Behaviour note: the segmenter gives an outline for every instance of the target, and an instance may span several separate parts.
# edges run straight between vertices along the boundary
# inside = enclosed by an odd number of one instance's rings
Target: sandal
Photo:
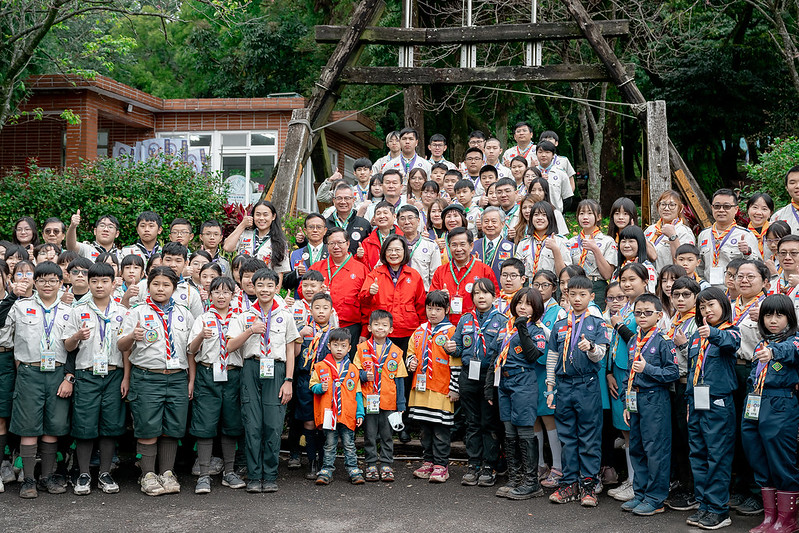
[[[366,481],[373,482],[380,481],[380,476],[377,467],[373,465],[367,467],[365,473],[365,477]]]
[[[322,468],[317,474],[316,481],[316,485],[329,485],[332,480],[332,470]]]
[[[380,473],[381,480],[384,482],[392,482],[395,480],[394,473],[393,469],[389,466],[382,466]]]

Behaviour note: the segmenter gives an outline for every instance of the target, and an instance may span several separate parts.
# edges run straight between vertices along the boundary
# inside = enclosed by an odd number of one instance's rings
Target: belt
[[[679,382],[683,384],[687,384],[688,380],[687,381],[687,377],[681,377],[679,380]]]
[[[117,370],[118,367],[115,365],[108,365],[107,367],[108,371]],[[77,370],[81,371],[91,372],[93,371],[93,367],[89,367],[88,368],[80,369]]]
[[[528,372],[528,373],[533,371],[533,369],[522,367],[514,367],[502,370],[502,375],[505,377],[509,377],[517,375],[523,373]]]
[[[736,361],[736,365],[746,366],[750,366],[751,368],[752,362],[743,359],[737,358]]]
[[[21,363],[19,364],[29,366],[36,367],[41,367],[41,362],[35,362],[33,363]],[[63,366],[64,363],[56,362],[55,361],[55,366],[58,367]]]
[[[794,397],[794,389],[790,388],[764,388],[761,394],[764,397]]]
[[[201,362],[196,363],[206,368],[212,368],[213,365],[211,363]],[[227,368],[229,370],[238,369],[242,368],[240,366],[230,365],[228,365]]]
[[[556,380],[565,381],[575,383],[585,383],[597,378],[597,374],[586,374],[584,375],[579,375],[575,376],[563,375],[556,376]]]
[[[606,281],[605,278],[598,274],[596,275],[587,276],[589,280],[590,280],[593,282],[602,281]]]
[[[146,368],[136,365],[133,366],[136,368],[153,374],[170,375],[175,374],[179,372],[186,372],[186,369],[152,369]]]
[[[260,361],[262,358],[259,356],[253,356],[250,358],[244,360],[251,360]],[[285,364],[285,361],[281,360],[273,359],[274,360],[276,364],[281,363],[281,364]],[[272,359],[270,358],[265,358],[268,359]]]

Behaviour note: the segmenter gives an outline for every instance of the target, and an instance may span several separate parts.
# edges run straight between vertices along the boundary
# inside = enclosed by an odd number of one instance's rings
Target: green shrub
[[[121,223],[121,232],[117,243],[130,244],[138,238],[135,229],[136,218],[142,211],[151,210],[162,216],[165,228],[161,238],[166,238],[169,224],[176,216],[190,220],[197,233],[201,222],[214,218],[224,222],[226,197],[219,174],[198,175],[187,165],[179,161],[159,161],[154,159],[125,166],[124,162],[113,159],[83,161],[81,166],[58,171],[31,165],[24,171],[15,169],[0,177],[0,234],[9,237],[15,221],[21,216],[31,215],[40,227],[48,217],[57,216],[68,225],[71,216],[80,208],[82,221],[78,230],[78,239],[93,242],[93,228],[98,217],[105,214],[115,215]]]
[[[791,137],[782,139],[777,138],[767,151],[761,155],[759,165],[747,165],[748,176],[752,183],[744,188],[744,197],[756,192],[764,192],[769,194],[774,200],[776,206],[783,206],[790,203],[791,199],[785,188],[785,176],[788,170],[794,166],[799,165],[799,137]]]

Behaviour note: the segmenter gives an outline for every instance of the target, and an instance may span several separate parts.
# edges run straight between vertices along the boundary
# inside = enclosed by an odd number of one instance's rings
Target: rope
[[[475,86],[475,88],[483,89],[502,92],[506,92],[540,97],[562,99],[574,101],[590,107],[600,108],[599,104],[609,104],[633,107],[638,104],[630,104],[625,102],[621,102],[601,100],[596,100],[573,97],[562,95],[553,92],[550,94],[538,93],[502,88],[482,86]],[[635,119],[635,116],[631,115],[611,109],[606,109],[606,111],[615,114],[625,117]]]
[[[356,115],[388,101],[403,93],[403,91],[401,90],[393,94],[360,110],[356,111],[337,120],[333,122],[324,125],[320,127],[315,129],[311,129],[310,123],[305,122],[309,130],[314,133],[346,120]]]

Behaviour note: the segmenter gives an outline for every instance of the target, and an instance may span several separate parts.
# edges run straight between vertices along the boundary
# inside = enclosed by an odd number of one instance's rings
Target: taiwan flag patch
[[[80,316],[80,320],[82,321],[91,319],[90,318],[90,314],[88,313],[81,313]]]
[[[36,314],[36,309],[34,308],[27,308],[26,313],[26,315],[30,315],[35,316]]]

